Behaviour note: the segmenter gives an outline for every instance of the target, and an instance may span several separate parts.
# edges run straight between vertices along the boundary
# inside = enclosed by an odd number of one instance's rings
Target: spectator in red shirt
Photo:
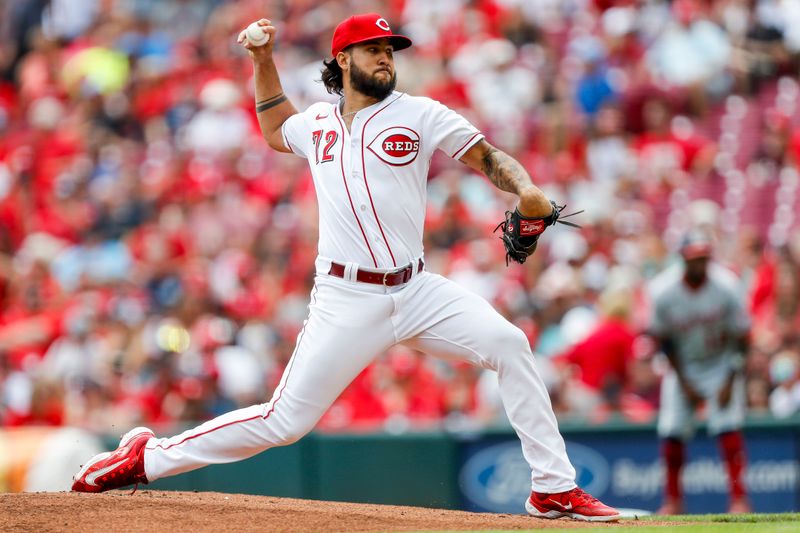
[[[318,427],[324,430],[340,430],[344,428],[351,430],[374,430],[380,427],[386,417],[385,409],[373,386],[375,366],[369,366],[349,385],[319,422]]]
[[[387,416],[396,423],[411,421],[422,424],[439,420],[444,415],[443,387],[419,353],[403,348],[395,348],[379,363],[374,374],[376,379],[373,385],[376,389]]]
[[[557,364],[567,367],[573,374],[577,381],[574,385],[590,399],[586,404],[597,407],[606,406],[616,410],[619,406],[620,398],[628,380],[628,366],[633,357],[633,343],[636,336],[628,322],[632,306],[632,299],[628,290],[610,290],[600,295],[598,303],[601,318],[593,331],[583,340],[556,358]]]

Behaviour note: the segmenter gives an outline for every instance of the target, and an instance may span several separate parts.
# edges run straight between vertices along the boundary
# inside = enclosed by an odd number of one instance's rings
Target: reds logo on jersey
[[[408,128],[396,126],[388,128],[377,135],[367,148],[383,161],[391,165],[398,166],[406,165],[414,161],[419,153],[420,139],[419,135],[414,131]]]

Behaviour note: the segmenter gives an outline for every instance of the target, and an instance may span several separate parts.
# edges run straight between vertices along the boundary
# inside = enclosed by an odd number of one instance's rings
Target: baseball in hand
[[[245,33],[247,41],[253,46],[263,46],[269,41],[270,35],[264,31],[264,29],[256,22],[252,22],[246,29]]]

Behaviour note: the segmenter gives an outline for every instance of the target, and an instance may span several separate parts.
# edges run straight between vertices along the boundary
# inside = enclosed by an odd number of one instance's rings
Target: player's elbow
[[[266,140],[268,145],[274,150],[282,152],[284,152],[288,151],[285,146],[284,146],[282,141],[277,142],[271,138],[265,136],[265,140]]]
[[[273,149],[279,152],[291,152],[284,142],[283,136],[281,132],[280,128],[279,128],[270,132],[262,131],[263,136],[269,146]]]

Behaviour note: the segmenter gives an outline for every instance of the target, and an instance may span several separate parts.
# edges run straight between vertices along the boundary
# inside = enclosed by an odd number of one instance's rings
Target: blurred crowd
[[[666,363],[645,333],[649,313],[648,280],[676,261],[675,247],[689,226],[704,226],[717,236],[716,260],[739,274],[741,294],[753,317],[752,346],[747,362],[749,412],[785,417],[800,411],[800,234],[797,221],[800,142],[800,2],[785,0],[243,0],[5,0],[0,11],[0,425],[65,424],[103,431],[143,423],[156,426],[205,419],[237,407],[268,400],[289,358],[306,313],[316,250],[317,216],[313,185],[304,159],[271,151],[260,137],[254,111],[251,60],[234,38],[249,22],[267,16],[279,29],[276,54],[285,90],[299,109],[329,96],[317,80],[336,23],[356,12],[379,11],[415,45],[396,55],[400,90],[437,99],[467,116],[496,145],[518,158],[550,197],[578,211],[582,230],[551,228],[526,265],[506,267],[501,242],[491,232],[515,199],[459,163],[437,155],[431,166],[425,249],[427,267],[477,291],[528,335],[558,414],[601,423],[613,416],[648,423],[658,410],[658,385]],[[322,428],[336,428],[478,427],[503,420],[495,375],[467,365],[452,365],[397,346],[362,373],[322,419]]]

